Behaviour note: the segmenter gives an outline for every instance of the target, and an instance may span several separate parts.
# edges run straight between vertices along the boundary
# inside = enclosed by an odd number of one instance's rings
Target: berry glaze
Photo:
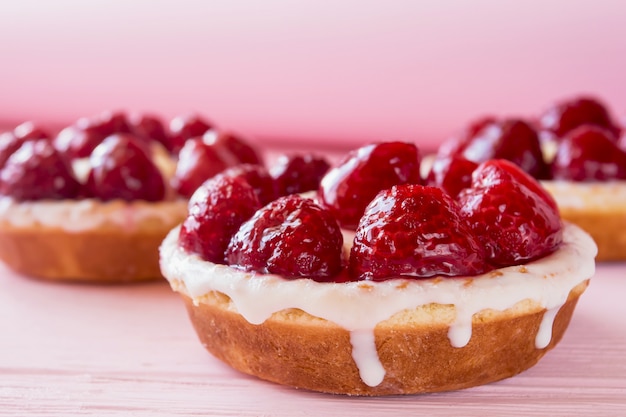
[[[552,322],[573,288],[584,284],[594,273],[595,244],[588,235],[575,226],[561,223],[555,202],[532,177],[512,163],[501,160],[490,160],[477,165],[469,180],[466,168],[457,170],[465,179],[458,196],[450,196],[441,188],[422,185],[419,151],[413,145],[400,142],[384,142],[365,146],[352,152],[322,178],[318,192],[280,198],[260,209],[233,234],[223,262],[213,262],[181,240],[181,228],[173,229],[160,247],[161,270],[173,289],[190,297],[198,304],[210,292],[227,294],[234,308],[250,323],[261,324],[276,312],[293,308],[332,322],[349,331],[353,357],[363,382],[373,387],[381,383],[385,374],[376,349],[374,330],[377,325],[408,309],[423,309],[434,324],[448,327],[448,337],[452,347],[463,348],[472,337],[472,317],[481,311],[514,309],[527,302],[545,313],[534,343],[537,349],[547,348],[552,338]],[[455,316],[444,322],[427,312],[430,304],[454,305]],[[491,249],[503,241],[512,254],[502,255]],[[496,222],[494,231],[475,227],[477,222]],[[512,239],[506,227],[510,227],[530,240]],[[501,209],[501,217],[484,219],[494,209]],[[315,272],[316,268],[324,271],[321,279]]]

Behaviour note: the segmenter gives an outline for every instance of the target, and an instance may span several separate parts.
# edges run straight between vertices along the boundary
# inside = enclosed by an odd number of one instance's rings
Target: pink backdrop
[[[380,139],[410,139],[432,147],[474,117],[485,113],[532,115],[556,99],[583,92],[596,94],[612,105],[617,114],[626,114],[626,24],[626,2],[619,0],[528,0],[521,2],[490,0],[390,1],[358,0],[330,1],[254,1],[64,0],[48,1],[22,0],[0,4],[0,124],[9,126],[31,119],[54,125],[68,124],[81,116],[94,114],[106,109],[155,112],[167,118],[196,110],[223,126],[266,140],[289,141],[317,140],[323,144],[347,145]]]

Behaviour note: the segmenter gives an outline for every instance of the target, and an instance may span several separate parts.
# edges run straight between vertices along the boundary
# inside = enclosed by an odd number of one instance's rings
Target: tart
[[[432,169],[427,169],[425,177],[428,184],[441,186],[453,195],[466,187],[477,164],[493,158],[502,158],[513,162],[542,183],[555,199],[564,220],[577,224],[589,233],[598,244],[598,261],[613,261],[626,259],[626,240],[621,232],[626,224],[626,210],[623,196],[626,185],[626,152],[621,134],[621,130],[605,104],[595,98],[582,96],[558,102],[546,110],[536,121],[520,118],[483,117],[466,127],[461,134],[442,145],[432,160]]]
[[[577,302],[594,272],[595,243],[582,229],[560,220],[554,201],[539,184],[513,164],[499,159],[478,165],[469,188],[454,199],[440,188],[412,182],[420,168],[420,155],[413,144],[394,142],[368,145],[353,152],[326,173],[315,193],[285,195],[263,206],[250,185],[240,176],[218,175],[202,185],[191,198],[188,218],[170,232],[160,247],[161,270],[175,292],[181,296],[200,341],[210,353],[239,371],[279,384],[326,393],[369,396],[425,393],[466,388],[508,378],[533,366],[560,341],[570,321]],[[380,173],[371,184],[376,190],[362,186],[372,172]]]
[[[80,119],[53,136],[30,121],[3,135],[0,141],[0,259],[17,273],[45,280],[99,283],[126,283],[163,279],[159,267],[158,247],[167,233],[185,218],[187,210],[188,191],[179,185],[184,182],[186,187],[191,187],[228,166],[241,163],[236,154],[225,149],[232,141],[198,117],[175,117],[168,130],[158,117],[145,114],[129,116],[121,112],[105,112],[93,117]],[[216,159],[212,166],[195,151],[181,157],[175,150],[184,148],[186,140],[201,141],[206,134],[202,147],[227,160]],[[201,171],[191,166],[190,160],[210,168]]]

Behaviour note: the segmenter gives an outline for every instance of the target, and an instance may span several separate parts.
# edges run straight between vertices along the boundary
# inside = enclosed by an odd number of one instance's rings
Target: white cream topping
[[[292,308],[300,309],[310,314],[333,322],[350,332],[354,359],[364,383],[374,387],[382,382],[385,372],[377,354],[374,337],[374,329],[377,324],[406,309],[413,309],[430,304],[454,305],[456,316],[450,327],[448,336],[452,345],[461,348],[469,342],[472,334],[472,316],[486,309],[505,310],[524,300],[534,300],[547,310],[536,338],[536,346],[540,349],[548,345],[552,336],[552,323],[559,309],[566,301],[570,290],[594,274],[595,266],[596,245],[586,233],[574,225],[566,224],[564,228],[564,241],[557,252],[523,266],[514,266],[473,277],[437,278],[415,280],[400,278],[377,282],[319,283],[309,279],[288,280],[276,275],[248,273],[233,268],[204,261],[195,255],[187,253],[177,245],[178,227],[171,231],[160,248],[162,272],[175,290],[183,291],[199,304],[202,296],[212,291],[218,291],[230,297],[238,312],[249,322],[255,324],[261,324],[275,312]]]
[[[572,209],[589,208],[593,207],[600,210],[608,208],[612,208],[618,205],[626,205],[626,181],[586,182],[556,181],[542,181],[541,183],[550,193],[555,199],[559,207]]]
[[[183,200],[152,202],[138,201],[127,202],[122,200],[116,200],[105,202],[93,199],[63,200],[17,201],[9,197],[0,197],[0,221],[11,224],[16,227],[27,227],[41,225],[48,227],[57,228],[73,233],[91,229],[107,224],[114,224],[130,230],[148,219],[156,219],[166,224],[177,224],[185,217],[187,210],[187,201]]]

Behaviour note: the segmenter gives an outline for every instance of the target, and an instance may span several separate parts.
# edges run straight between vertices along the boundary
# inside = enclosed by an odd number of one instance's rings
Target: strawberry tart
[[[0,136],[0,260],[19,273],[41,279],[99,283],[122,283],[162,279],[158,261],[158,247],[169,230],[185,219],[190,188],[227,167],[242,163],[228,146],[242,148],[247,144],[235,136],[217,131],[199,116],[180,116],[173,119],[168,130],[158,117],[145,114],[129,116],[122,112],[105,112],[94,117],[82,118],[53,136],[29,121]],[[186,149],[188,140],[202,143],[179,157],[179,152]],[[204,156],[210,153],[213,158],[209,164]]]
[[[388,142],[367,145],[350,153],[321,177],[316,192],[286,193],[267,203],[261,202],[255,189],[241,173],[222,173],[203,183],[191,197],[187,218],[167,235],[160,248],[160,266],[172,289],[182,297],[199,338],[208,351],[237,370],[278,384],[327,393],[370,396],[422,393],[460,389],[501,380],[530,368],[559,342],[567,328],[577,302],[594,273],[596,248],[592,239],[577,226],[561,221],[554,199],[530,176],[512,163],[501,159],[475,164],[465,187],[453,196],[440,187],[424,185],[420,175],[420,153],[413,143]]]
[[[442,187],[454,195],[469,184],[472,171],[479,163],[496,158],[509,160],[540,181],[556,201],[563,219],[579,225],[591,235],[598,245],[598,261],[626,260],[626,236],[622,232],[626,227],[626,142],[621,137],[621,129],[604,104],[595,98],[577,97],[557,103],[549,108],[535,121],[513,118],[484,117],[471,124],[457,137],[452,139],[440,147],[426,176],[428,184]]]

